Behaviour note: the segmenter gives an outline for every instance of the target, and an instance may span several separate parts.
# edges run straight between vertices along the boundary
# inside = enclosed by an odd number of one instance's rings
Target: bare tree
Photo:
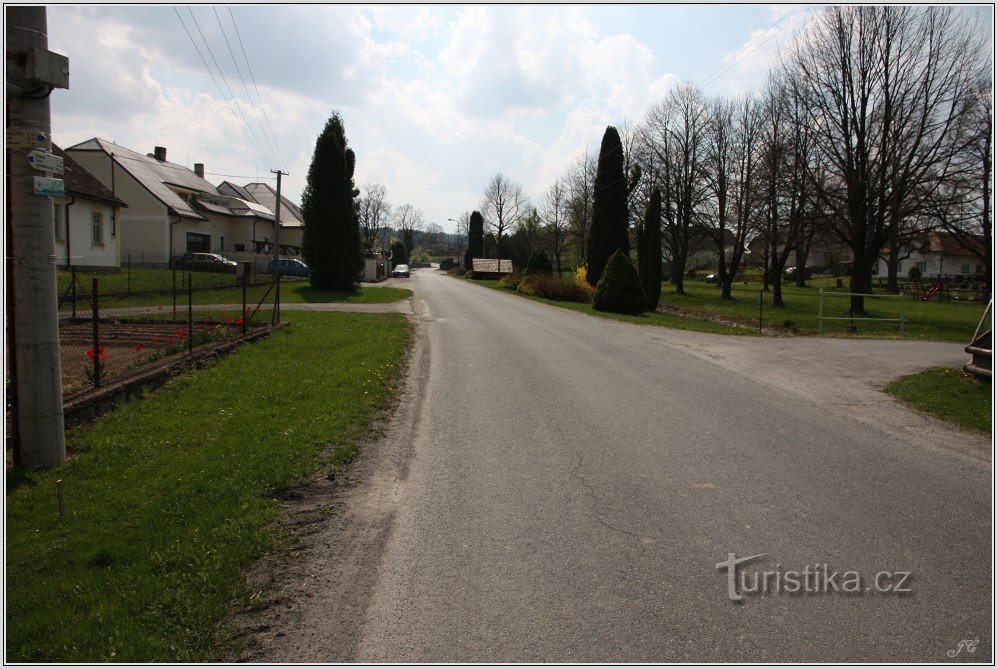
[[[498,172],[490,181],[484,192],[481,207],[484,221],[487,227],[495,233],[496,239],[496,258],[501,258],[501,247],[503,234],[514,228],[521,218],[526,215],[529,203],[520,185],[510,180]]]
[[[569,220],[569,236],[574,240],[580,262],[585,262],[589,232],[592,221],[592,216],[597,162],[597,157],[587,148],[570,170],[565,178],[567,190],[567,212]]]
[[[852,250],[851,291],[858,294],[851,299],[850,313],[861,314],[864,310],[863,294],[870,292],[872,268],[880,253],[902,222],[924,210],[948,175],[959,141],[960,116],[982,59],[980,45],[951,7],[850,6],[827,8],[792,45],[785,64],[794,92],[806,113],[804,121],[814,132],[819,156],[808,168],[813,172],[819,164],[828,170],[828,181],[816,191],[836,233]]]
[[[703,222],[715,244],[718,255],[718,284],[722,291],[722,299],[731,299],[732,286],[742,262],[747,238],[756,208],[756,158],[760,128],[760,114],[758,102],[749,97],[738,99],[715,99],[710,105],[710,118],[707,143],[707,181],[711,196],[707,205],[709,213]],[[727,246],[731,244],[731,257],[727,257]]]
[[[678,293],[684,293],[683,282],[695,222],[708,191],[706,168],[708,113],[702,92],[695,85],[684,83],[670,91],[665,100],[650,111],[642,128],[641,137],[646,164],[645,171],[656,180],[662,194],[663,220],[665,227],[664,243],[671,255],[672,279]]]
[[[546,191],[544,198],[544,220],[551,238],[551,249],[555,259],[555,269],[560,276],[562,269],[561,260],[564,248],[568,226],[568,218],[566,214],[567,194],[567,189],[563,180],[559,179]]]
[[[405,250],[406,257],[409,258],[418,241],[419,235],[424,226],[424,220],[423,213],[408,203],[402,205],[396,210],[394,218],[394,226],[400,235],[402,244]]]
[[[358,216],[361,229],[364,252],[373,253],[380,249],[384,241],[386,228],[391,215],[391,207],[387,200],[385,187],[381,184],[374,183],[364,186],[363,194],[358,201]]]

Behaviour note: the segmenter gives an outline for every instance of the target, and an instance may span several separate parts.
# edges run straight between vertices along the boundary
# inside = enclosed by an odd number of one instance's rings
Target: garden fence
[[[60,273],[60,339],[64,394],[90,387],[98,387],[131,369],[159,358],[185,352],[189,354],[198,346],[222,339],[244,335],[251,329],[280,319],[280,285],[274,276],[252,274],[243,268],[238,273],[219,277],[215,273],[160,269],[137,272],[96,273],[71,270]]]

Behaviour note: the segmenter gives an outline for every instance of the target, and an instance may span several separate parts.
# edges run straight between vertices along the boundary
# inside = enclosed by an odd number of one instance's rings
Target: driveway
[[[399,423],[361,459],[368,462],[340,500],[347,515],[312,535],[302,557],[316,575],[282,592],[293,603],[270,612],[276,630],[253,659],[267,661],[651,662],[810,661],[946,662],[962,640],[977,640],[976,651],[956,658],[987,662],[991,656],[991,471],[989,441],[909,410],[877,390],[892,378],[927,366],[963,363],[961,346],[935,342],[727,337],[619,323],[540,304],[429,271],[417,271],[413,278],[419,345]],[[745,594],[753,574],[811,570],[826,564],[824,592]],[[735,584],[745,601],[732,603],[725,571],[715,568],[730,556],[763,555],[742,569],[749,581]],[[827,572],[857,571],[866,590],[854,595],[828,591]],[[905,594],[874,592],[875,574],[891,573]]]

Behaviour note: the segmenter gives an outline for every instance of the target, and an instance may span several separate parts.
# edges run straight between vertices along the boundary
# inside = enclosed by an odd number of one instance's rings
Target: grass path
[[[268,526],[278,510],[274,494],[320,467],[334,467],[351,459],[377,412],[389,405],[391,382],[401,371],[410,330],[404,315],[287,312],[291,326],[258,343],[247,345],[210,367],[176,378],[144,401],[127,404],[90,425],[69,430],[66,441],[79,456],[61,468],[44,474],[8,475],[8,482],[21,483],[7,494],[7,661],[24,662],[200,662],[212,660],[219,640],[217,626],[232,598],[240,594],[241,573],[276,540]],[[56,499],[56,479],[65,484],[66,518],[60,521]]]

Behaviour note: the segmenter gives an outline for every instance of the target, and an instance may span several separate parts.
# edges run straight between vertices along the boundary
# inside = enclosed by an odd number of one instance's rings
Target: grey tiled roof
[[[217,188],[185,167],[167,162],[161,162],[152,157],[144,155],[100,138],[94,138],[68,148],[67,151],[100,151],[113,156],[116,162],[147,189],[153,196],[169,208],[175,215],[198,220],[206,220],[191,205],[173,191],[168,184],[198,193],[218,195]]]
[[[255,201],[272,211],[276,208],[276,191],[266,183],[251,183],[243,187],[252,197]],[[281,227],[303,227],[302,214],[300,208],[282,195],[281,200],[281,210],[280,215]]]

